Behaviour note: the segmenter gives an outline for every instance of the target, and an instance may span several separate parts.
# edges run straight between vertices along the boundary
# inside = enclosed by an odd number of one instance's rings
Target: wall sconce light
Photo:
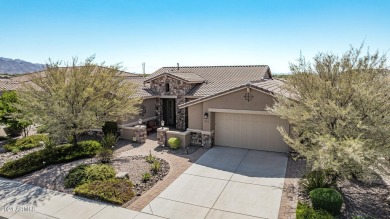
[[[142,125],[143,121],[141,118],[138,120],[138,124],[141,125]]]
[[[165,124],[164,120],[161,120],[161,125],[163,128]]]
[[[209,116],[207,111],[206,113],[205,111],[204,115],[204,119],[208,119],[208,115]]]
[[[246,85],[247,89],[245,90],[247,91],[245,95],[244,94],[244,99],[249,102],[253,99],[254,96],[251,94],[251,89],[250,91],[251,85],[251,84],[249,81]]]

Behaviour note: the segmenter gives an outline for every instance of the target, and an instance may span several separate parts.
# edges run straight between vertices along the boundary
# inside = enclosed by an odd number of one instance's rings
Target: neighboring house
[[[20,83],[16,81],[13,81],[9,79],[0,79],[0,94],[1,96],[4,91],[13,91],[18,89],[20,85]]]
[[[204,66],[182,67],[162,67],[145,79],[128,77],[127,79],[139,84],[139,90],[137,96],[144,98],[142,115],[132,116],[118,122],[121,126],[123,138],[131,138],[135,135],[130,131],[140,118],[144,121],[156,121],[159,125],[163,119],[165,125],[176,130],[168,132],[168,136],[181,137],[183,146],[191,144],[209,147],[213,145],[230,146],[281,152],[287,152],[288,148],[276,127],[282,127],[289,133],[289,123],[266,111],[266,106],[273,106],[275,94],[287,95],[281,90],[282,81],[273,79],[270,69],[267,65],[251,65],[249,66]]]

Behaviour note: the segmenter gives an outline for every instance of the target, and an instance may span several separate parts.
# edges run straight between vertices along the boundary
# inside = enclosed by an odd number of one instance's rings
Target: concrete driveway
[[[221,218],[225,219],[238,218],[277,218],[279,210],[287,162],[287,154],[260,151],[225,147],[214,147],[207,152],[146,207],[141,211],[143,212],[166,218],[176,219],[187,218]]]

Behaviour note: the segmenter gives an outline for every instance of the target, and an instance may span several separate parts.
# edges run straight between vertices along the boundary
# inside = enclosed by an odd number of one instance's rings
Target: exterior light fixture
[[[163,128],[165,124],[164,120],[161,120],[161,125]]]
[[[209,116],[207,111],[206,113],[205,111],[204,115],[204,119],[208,119],[208,115]]]
[[[246,94],[244,95],[244,99],[249,102],[253,99],[254,96],[251,94],[251,88],[250,90],[251,86],[251,84],[249,81],[246,85]]]
[[[142,125],[143,121],[141,118],[138,120],[138,124],[141,125]]]

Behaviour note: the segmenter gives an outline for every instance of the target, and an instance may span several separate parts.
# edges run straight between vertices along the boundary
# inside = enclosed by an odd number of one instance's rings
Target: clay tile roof
[[[218,96],[222,94],[229,93],[229,92],[242,89],[250,85],[250,87],[263,91],[270,94],[271,95],[282,95],[291,98],[291,94],[285,90],[283,88],[284,81],[275,79],[264,79],[262,80],[250,81],[244,84],[234,87],[225,90],[211,95],[202,97],[179,105],[179,108],[184,108],[191,105],[211,99]]]
[[[159,96],[151,89],[150,88],[149,84],[145,84],[143,83],[145,79],[144,77],[140,76],[129,76],[131,77],[126,77],[125,80],[129,81],[137,85],[137,89],[138,88],[136,92],[132,97],[139,97],[143,98],[146,97]]]
[[[193,96],[200,97],[212,95],[244,84],[249,81],[254,80],[259,80],[263,78],[271,78],[271,73],[268,65],[244,65],[240,66],[183,66],[178,68],[176,67],[164,67],[159,69],[147,78],[146,82],[162,74],[180,74],[180,77],[184,78],[187,73],[191,77],[197,75],[205,81],[203,83],[199,83],[192,88],[187,94],[189,96]]]
[[[181,73],[177,72],[179,73],[168,73],[179,78],[181,78],[186,81],[191,82],[196,82],[201,83],[205,81],[206,80],[197,74],[195,73]]]
[[[16,81],[12,81],[11,79],[0,79],[0,90],[8,90],[8,91],[12,90],[16,90],[20,87],[20,83]]]
[[[202,83],[206,80],[197,74],[192,72],[171,72],[167,71],[169,72],[162,72],[164,73],[154,75],[154,74],[150,76],[144,81],[145,83],[149,82],[154,79],[160,77],[164,75],[168,75],[175,78],[180,79],[187,82],[188,83]]]

